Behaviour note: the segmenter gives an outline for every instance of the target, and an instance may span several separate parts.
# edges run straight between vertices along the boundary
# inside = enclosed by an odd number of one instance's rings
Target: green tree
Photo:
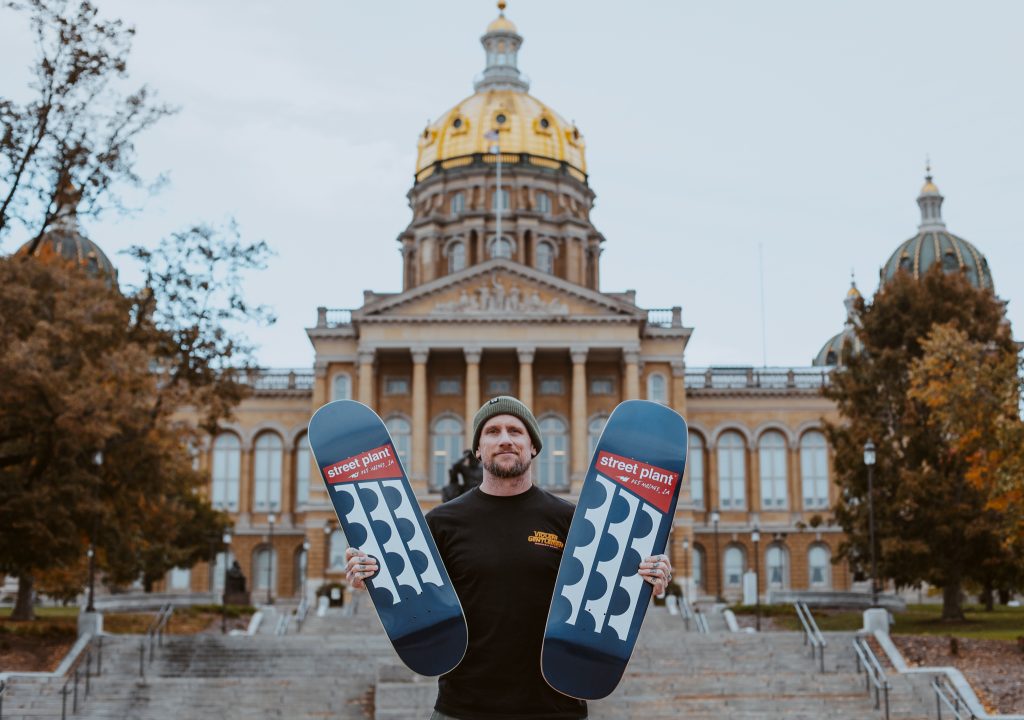
[[[82,193],[78,214],[95,216],[108,209],[124,209],[122,189],[141,188],[146,184],[135,170],[134,143],[140,134],[174,110],[155,101],[153,91],[144,86],[126,94],[121,88],[127,76],[128,59],[134,30],[119,20],[102,21],[94,4],[85,0],[0,0],[0,9],[25,13],[34,36],[37,55],[29,85],[31,96],[23,105],[0,95],[0,242],[17,224],[37,243],[58,215],[60,189],[73,186]]]
[[[871,438],[878,448],[874,477],[874,502],[879,572],[903,587],[925,581],[943,589],[943,619],[962,619],[961,594],[966,581],[985,582],[985,565],[1003,545],[1003,529],[997,511],[990,505],[988,492],[967,479],[971,466],[966,455],[954,451],[948,431],[927,402],[913,392],[912,370],[925,353],[924,343],[936,325],[952,325],[969,343],[978,343],[1001,357],[1017,353],[1003,305],[989,289],[976,289],[960,274],[947,274],[936,268],[918,280],[902,272],[882,286],[869,305],[861,301],[859,334],[864,350],[856,354],[846,353],[846,365],[835,372],[826,394],[835,401],[842,420],[825,427],[834,451],[835,477],[842,491],[835,513],[848,536],[839,553],[863,568],[869,556],[867,476],[862,457],[864,443]]]

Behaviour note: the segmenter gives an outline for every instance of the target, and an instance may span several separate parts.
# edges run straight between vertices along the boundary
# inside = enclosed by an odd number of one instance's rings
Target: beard
[[[531,460],[522,460],[518,456],[511,465],[500,465],[496,460],[490,460],[483,463],[483,467],[491,476],[501,479],[510,479],[519,477],[525,474],[531,466]]]

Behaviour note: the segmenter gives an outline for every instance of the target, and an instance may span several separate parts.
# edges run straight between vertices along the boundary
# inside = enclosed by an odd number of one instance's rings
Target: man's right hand
[[[346,551],[346,578],[352,588],[361,590],[366,589],[365,580],[373,577],[378,571],[378,564],[376,559],[355,548],[349,547]]]

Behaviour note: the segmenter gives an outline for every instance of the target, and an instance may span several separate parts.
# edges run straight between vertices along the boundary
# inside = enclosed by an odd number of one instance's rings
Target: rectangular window
[[[540,395],[564,395],[564,383],[563,378],[557,377],[547,377],[545,378],[540,378],[539,382],[538,391]]]
[[[614,379],[605,377],[603,378],[593,378],[590,382],[590,395],[610,395],[614,394]]]
[[[490,377],[487,382],[487,392],[490,396],[505,395],[511,394],[512,390],[512,383],[511,378],[505,377]]]
[[[460,378],[456,377],[443,377],[438,379],[437,388],[438,395],[459,395],[462,391],[462,383]]]
[[[384,395],[409,395],[409,381],[408,377],[385,377],[384,382]]]

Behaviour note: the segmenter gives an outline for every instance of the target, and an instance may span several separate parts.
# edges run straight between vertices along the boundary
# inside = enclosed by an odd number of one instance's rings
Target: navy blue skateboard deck
[[[686,457],[687,429],[684,419],[667,407],[650,401],[632,400],[621,403],[610,416],[597,445],[568,534],[557,578],[544,636],[541,661],[544,678],[556,691],[580,699],[600,699],[610,694],[620,681],[634,648],[654,588],[637,573],[642,558],[664,552],[679,495]]]
[[[355,401],[341,400],[322,406],[311,418],[308,430],[309,443],[348,542],[377,560],[379,569],[373,578],[366,580],[367,590],[386,632],[403,663],[420,675],[435,676],[451,671],[461,660],[467,648],[467,627],[461,605],[435,545],[385,424],[369,407]]]

